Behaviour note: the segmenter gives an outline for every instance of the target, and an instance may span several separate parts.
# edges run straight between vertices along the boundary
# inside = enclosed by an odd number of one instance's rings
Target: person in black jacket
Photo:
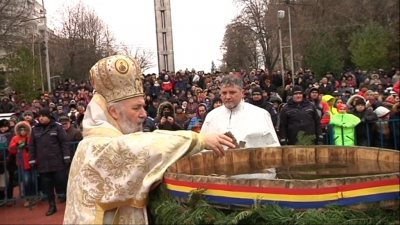
[[[155,123],[160,130],[169,130],[174,131],[179,130],[183,130],[183,129],[176,121],[175,110],[173,106],[170,102],[166,101],[162,103],[161,103],[158,108],[158,112],[156,117],[154,120]]]
[[[277,131],[278,117],[276,110],[271,102],[267,101],[267,99],[263,98],[262,93],[262,89],[258,87],[255,87],[252,91],[252,97],[249,102],[251,104],[259,107],[268,111],[271,117],[272,122],[275,128]]]
[[[159,106],[157,98],[153,98],[155,99],[152,99],[152,104],[148,106],[147,112],[148,116],[154,119],[156,118],[157,114],[158,106]]]
[[[156,125],[153,118],[152,118],[148,116],[145,119],[144,123],[143,121],[142,130],[144,132],[152,132],[157,129]]]
[[[371,132],[373,123],[371,122],[378,120],[378,118],[376,114],[371,110],[373,109],[366,108],[366,103],[364,99],[360,98],[359,98],[354,102],[355,108],[352,109],[348,112],[358,117],[361,121],[355,128],[356,141],[356,145],[359,146],[371,146],[368,142],[368,140],[371,136]]]
[[[298,132],[303,131],[305,135],[310,135],[315,136],[315,140],[313,137],[315,144],[322,144],[323,138],[320,123],[320,119],[317,111],[315,107],[311,102],[304,98],[303,93],[302,87],[298,86],[294,86],[292,89],[292,94],[293,96],[282,109],[280,116],[280,124],[279,129],[280,139],[281,145],[293,145],[297,144],[298,140]]]
[[[49,203],[49,208],[45,216],[49,216],[57,212],[55,201],[55,196],[54,191],[55,187],[59,188],[61,193],[65,193],[68,177],[68,167],[71,162],[69,144],[66,131],[63,128],[61,124],[57,123],[51,115],[49,108],[44,108],[39,111],[39,123],[32,128],[32,131],[29,144],[29,163],[32,169],[36,168],[42,179],[43,191],[47,196]]]

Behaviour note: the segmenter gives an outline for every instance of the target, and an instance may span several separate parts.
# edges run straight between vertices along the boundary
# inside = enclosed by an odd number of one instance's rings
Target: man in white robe
[[[212,150],[219,156],[224,156],[223,145],[234,147],[231,139],[225,135],[216,133],[200,134],[189,131],[168,131],[140,132],[146,115],[140,66],[136,60],[129,56],[116,55],[105,58],[96,63],[90,71],[90,80],[96,91],[86,110],[83,122],[83,139],[79,144],[72,162],[69,177],[67,192],[67,201],[63,224],[148,224],[146,208],[148,193],[153,188],[162,180],[165,170],[173,163],[185,155],[197,153],[205,148]]]
[[[217,108],[211,111],[207,116],[202,126],[200,133],[212,132],[221,133],[231,132],[236,139],[238,143],[241,141],[245,142],[245,147],[249,148],[271,146],[280,146],[279,140],[277,136],[269,113],[265,110],[243,101],[243,83],[241,79],[232,75],[227,75],[222,78],[221,83],[221,98],[223,102],[223,106]]]
[[[227,75],[222,78],[221,83],[221,98],[224,105],[213,110],[208,114],[200,132],[201,133],[206,133],[211,131],[219,133],[224,133],[229,132],[234,136],[238,143],[245,142],[245,148],[251,148],[271,146],[280,146],[279,140],[277,136],[269,113],[263,109],[243,101],[243,83],[241,79],[233,75]],[[239,179],[243,178],[250,179],[276,179],[276,168],[266,168],[264,173],[246,174],[240,174],[229,176],[232,178]]]

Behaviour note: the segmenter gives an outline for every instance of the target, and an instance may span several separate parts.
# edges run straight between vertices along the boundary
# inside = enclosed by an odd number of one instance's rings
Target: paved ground
[[[32,210],[24,207],[24,200],[22,199],[16,202],[11,207],[3,206],[0,207],[0,224],[62,224],[65,207],[65,203],[58,203],[59,200],[57,200],[57,209],[58,211],[54,214],[50,216],[45,215],[48,209],[48,201],[39,201],[36,205],[32,206]],[[17,196],[16,192],[13,196]]]

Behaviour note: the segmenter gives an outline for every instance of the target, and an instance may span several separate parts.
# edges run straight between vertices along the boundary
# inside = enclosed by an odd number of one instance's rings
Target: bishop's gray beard
[[[120,120],[118,120],[118,123],[121,128],[123,133],[126,134],[133,133],[137,132],[142,131],[142,125],[145,120],[146,119],[140,119],[138,122],[141,124],[135,123],[127,117],[124,113],[120,112],[118,112]]]

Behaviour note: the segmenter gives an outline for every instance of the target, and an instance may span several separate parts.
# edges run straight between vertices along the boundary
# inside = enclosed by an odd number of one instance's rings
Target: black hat
[[[366,103],[364,99],[360,98],[358,98],[355,102],[356,107],[358,105],[366,105]]]
[[[342,96],[342,93],[338,91],[334,91],[332,94],[332,96]]]
[[[303,94],[303,88],[300,86],[297,85],[293,87],[292,90],[292,94],[299,93]]]
[[[50,110],[47,106],[46,108],[42,108],[39,112],[39,114],[38,112],[39,116],[44,116],[50,118],[51,118],[51,115]]]
[[[262,95],[262,89],[260,87],[256,87],[252,89],[252,95],[256,94],[261,95]]]
[[[311,93],[313,91],[317,91],[319,94],[319,89],[317,87],[313,86],[312,88],[311,86],[309,93]]]
[[[7,119],[4,119],[0,120],[0,127],[9,127],[9,121]]]
[[[214,97],[212,104],[216,103],[217,102],[221,102],[222,104],[222,99],[219,97]]]

